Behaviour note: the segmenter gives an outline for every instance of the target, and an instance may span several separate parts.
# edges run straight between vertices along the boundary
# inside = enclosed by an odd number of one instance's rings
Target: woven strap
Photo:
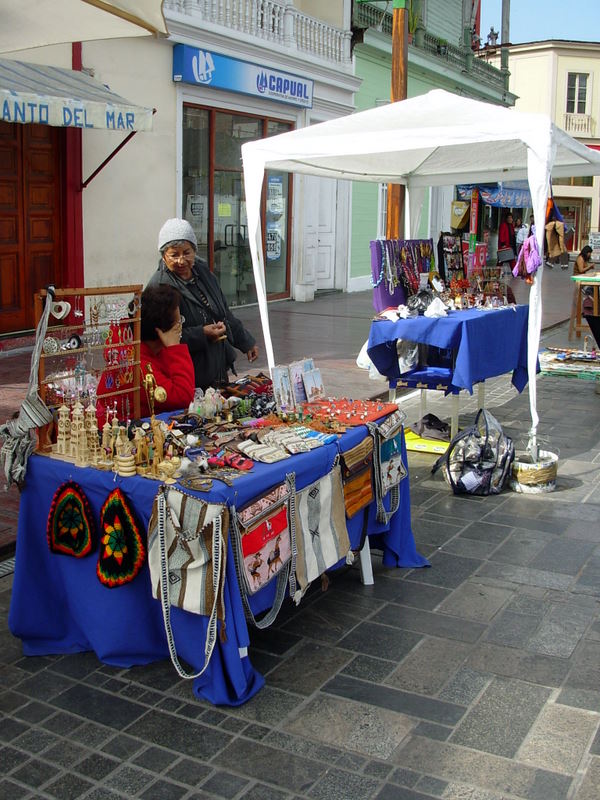
[[[214,600],[208,622],[204,652],[205,656],[204,665],[197,673],[189,673],[185,671],[178,659],[170,618],[169,582],[168,573],[168,558],[166,536],[167,508],[167,498],[162,487],[158,494],[157,501],[158,506],[157,525],[161,567],[160,586],[160,595],[165,631],[171,660],[179,676],[185,679],[194,679],[200,677],[208,667],[217,638],[217,610],[221,579],[221,569],[223,554],[222,519],[220,514],[213,522],[212,555],[212,576]]]
[[[46,334],[50,314],[54,299],[54,285],[47,286],[47,294],[43,312],[37,327],[35,345],[32,353],[28,389],[27,395],[35,394],[38,390],[38,381],[39,365],[43,344]]]

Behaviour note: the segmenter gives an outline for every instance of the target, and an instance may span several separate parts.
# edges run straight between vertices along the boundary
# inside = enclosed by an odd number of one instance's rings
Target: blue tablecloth
[[[93,650],[101,661],[115,666],[130,667],[169,657],[160,603],[151,596],[148,566],[130,583],[110,590],[97,580],[95,554],[81,559],[50,553],[46,539],[46,522],[53,495],[60,484],[71,479],[84,489],[97,521],[106,496],[118,485],[133,504],[142,526],[146,530],[159,483],[138,477],[126,478],[37,455],[31,456],[20,506],[15,571],[9,617],[10,632],[22,639],[25,655],[42,655]],[[196,695],[215,704],[241,705],[264,685],[264,679],[254,668],[244,650],[250,644],[230,543],[228,548],[225,599],[226,642],[218,640],[208,670],[192,684]],[[257,464],[251,473],[236,480],[232,488],[216,480],[210,493],[198,493],[199,498],[241,506],[281,480],[286,471],[295,471],[297,489],[330,472],[339,448],[346,451],[366,435],[365,426],[349,430],[338,442],[273,464]],[[387,527],[376,522],[374,503],[368,510],[368,531],[372,545],[383,550],[384,563],[390,566],[419,567],[429,564],[416,550],[411,527],[408,477],[401,484],[401,506]],[[197,670],[203,665],[206,618],[173,608],[172,623],[178,654]],[[271,606],[274,588],[274,581],[252,598],[251,605],[255,614]],[[361,511],[347,523],[352,545],[360,541],[364,517]]]
[[[381,374],[385,375],[393,387],[400,376],[396,346],[397,339],[417,342],[455,351],[455,362],[451,378],[450,391],[465,389],[471,392],[474,384],[487,378],[512,372],[512,384],[521,392],[528,380],[527,367],[527,349],[528,305],[484,311],[476,309],[449,312],[447,317],[429,318],[422,316],[394,322],[383,320],[372,321],[367,350],[369,356]]]

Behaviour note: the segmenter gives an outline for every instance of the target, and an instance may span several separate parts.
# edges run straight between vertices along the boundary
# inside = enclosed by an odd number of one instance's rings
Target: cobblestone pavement
[[[537,383],[540,443],[561,454],[556,491],[528,496],[508,491],[492,498],[453,497],[440,475],[431,476],[432,455],[409,453],[413,529],[419,550],[431,561],[431,569],[385,569],[374,552],[375,586],[363,587],[356,567],[335,573],[327,593],[315,588],[297,609],[288,603],[273,628],[252,634],[251,660],[266,676],[266,687],[241,708],[216,708],[195,700],[189,687],[166,661],[129,670],[107,667],[89,653],[26,659],[6,627],[12,576],[0,577],[0,798],[94,798],[296,800],[300,798],[347,800],[598,800],[600,793],[600,398],[592,382],[544,376]],[[529,426],[528,394],[517,395],[506,376],[487,382],[486,404],[521,448]],[[476,410],[476,396],[461,398],[460,425],[471,424]],[[428,393],[428,410],[447,419],[449,406],[435,393]],[[409,423],[420,413],[418,396],[401,398]],[[565,325],[546,334],[546,344],[565,339]]]

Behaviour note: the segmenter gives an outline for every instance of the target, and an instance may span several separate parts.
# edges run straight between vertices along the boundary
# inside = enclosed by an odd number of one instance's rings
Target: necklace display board
[[[412,239],[408,240],[392,239],[378,239],[370,242],[373,297],[373,304],[376,311],[381,311],[387,308],[405,304],[407,298],[419,291],[421,273],[429,273],[434,267],[434,254],[432,239]]]
[[[49,409],[73,405],[82,400],[89,400],[94,406],[99,380],[103,380],[102,402],[106,408],[112,407],[120,419],[139,418],[141,374],[140,355],[140,320],[141,285],[54,289],[54,298],[39,365],[39,381],[40,395]],[[47,297],[46,289],[34,295],[36,325],[40,320]]]

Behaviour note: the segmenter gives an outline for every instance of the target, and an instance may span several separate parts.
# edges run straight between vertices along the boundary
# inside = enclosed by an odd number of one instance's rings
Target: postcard
[[[305,358],[298,361],[292,362],[289,367],[290,378],[295,401],[297,405],[307,401],[307,397],[302,377],[304,372],[314,369],[314,362],[312,358]]]
[[[307,397],[309,402],[324,396],[324,390],[321,373],[319,368],[314,368],[314,369],[303,372],[302,376]]]
[[[293,411],[295,407],[294,396],[290,376],[289,368],[285,365],[273,366],[271,378],[273,385],[273,392],[275,401],[277,408],[280,412],[286,412]]]

